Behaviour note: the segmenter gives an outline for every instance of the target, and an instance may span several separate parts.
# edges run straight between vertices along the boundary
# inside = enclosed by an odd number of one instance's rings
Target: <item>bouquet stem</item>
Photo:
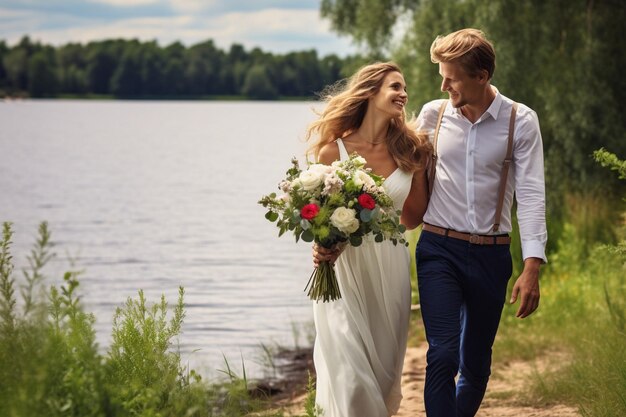
[[[341,295],[333,266],[328,262],[324,261],[319,263],[319,267],[315,268],[304,290],[309,292],[307,294],[311,300],[318,301],[322,300],[323,302],[334,301],[341,298]]]

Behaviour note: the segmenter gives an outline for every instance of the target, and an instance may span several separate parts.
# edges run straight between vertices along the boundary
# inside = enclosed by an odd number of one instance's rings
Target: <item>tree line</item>
[[[55,97],[61,95],[83,96],[92,95],[107,95],[117,97],[139,97],[188,98],[212,96],[241,96],[252,99],[276,99],[282,97],[312,97],[325,86],[343,77],[343,68],[361,57],[356,56],[341,58],[333,54],[320,57],[314,49],[275,55],[257,48],[247,51],[241,44],[233,44],[228,51],[220,50],[211,39],[188,47],[178,42],[162,47],[154,41],[143,42],[136,40],[111,39],[86,43],[70,43],[56,47],[33,41],[26,35],[18,43],[10,48],[5,41],[0,40],[0,96]]]

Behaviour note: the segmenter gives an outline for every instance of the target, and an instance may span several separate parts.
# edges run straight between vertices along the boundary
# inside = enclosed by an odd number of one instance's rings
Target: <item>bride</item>
[[[407,339],[411,299],[410,272],[410,254],[404,245],[394,245],[388,240],[378,243],[366,236],[362,245],[339,247],[329,250],[316,246],[313,251],[314,262],[329,261],[334,264],[342,298],[329,303],[316,302],[313,307],[316,332],[314,359],[317,377],[316,403],[324,417],[382,417],[397,414],[402,397],[400,383]],[[366,159],[368,168],[385,178],[383,185],[394,202],[395,209],[402,210],[401,222],[410,229],[420,224],[427,205],[427,187],[425,166],[430,147],[427,136],[416,132],[414,120],[406,121],[405,106],[408,98],[405,81],[399,67],[392,63],[375,63],[361,68],[344,84],[333,85],[325,95],[326,107],[307,130],[307,139],[316,138],[310,149],[318,162],[326,164],[345,159],[354,151]]]

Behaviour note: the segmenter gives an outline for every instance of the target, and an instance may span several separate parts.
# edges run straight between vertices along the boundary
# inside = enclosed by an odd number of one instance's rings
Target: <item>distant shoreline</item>
[[[260,101],[310,101],[318,99],[313,96],[285,96],[274,99],[257,99],[239,95],[194,96],[190,95],[171,96],[165,95],[161,96],[157,95],[121,96],[92,94],[78,95],[63,94],[63,95],[44,97],[31,97],[27,95],[7,96],[1,97],[5,101],[34,100],[112,100],[110,101],[121,100],[152,101]]]

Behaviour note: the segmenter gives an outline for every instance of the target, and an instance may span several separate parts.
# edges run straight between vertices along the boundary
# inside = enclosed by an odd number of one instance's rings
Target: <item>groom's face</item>
[[[485,84],[481,82],[481,77],[469,76],[458,62],[439,62],[439,72],[442,78],[441,90],[448,93],[451,104],[457,109],[465,105],[471,105],[475,103],[479,100]]]

